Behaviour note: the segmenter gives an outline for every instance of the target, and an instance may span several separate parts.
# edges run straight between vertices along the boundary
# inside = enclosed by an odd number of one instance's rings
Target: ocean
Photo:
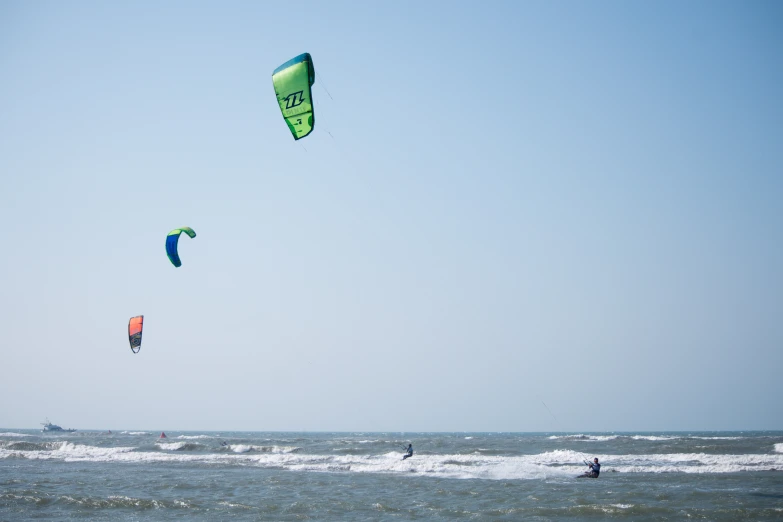
[[[0,428],[0,520],[92,520],[96,521],[219,520],[541,520],[783,520],[783,432],[601,433],[448,433],[166,432],[167,438],[159,438],[160,432],[135,430],[58,433]],[[587,468],[582,461],[597,457],[603,466],[598,479],[577,479]],[[403,461],[404,446],[412,442],[415,456]]]

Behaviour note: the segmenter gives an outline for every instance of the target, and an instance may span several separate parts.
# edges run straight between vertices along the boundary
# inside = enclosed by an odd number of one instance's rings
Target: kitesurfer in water
[[[409,445],[406,452],[403,457],[402,460],[404,460],[408,458],[413,456],[413,451],[412,444],[409,444]]]
[[[598,458],[594,458],[594,462],[592,463],[587,462],[588,467],[589,465],[590,470],[586,472],[583,476],[593,478],[598,478],[600,471],[601,464],[598,463]]]

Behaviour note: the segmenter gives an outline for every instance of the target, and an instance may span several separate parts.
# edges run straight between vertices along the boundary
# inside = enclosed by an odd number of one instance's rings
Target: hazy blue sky
[[[783,429],[783,3],[774,1],[604,2],[82,2],[0,1],[0,321],[5,346],[0,361],[0,427],[33,428],[46,416],[67,427],[106,429],[477,431]],[[316,70],[316,131],[295,143],[276,105],[270,74],[277,66],[304,51],[312,54]],[[168,230],[191,225],[199,236],[180,240],[182,268],[173,268],[163,250]],[[145,314],[142,352],[132,355],[127,340],[128,318]]]

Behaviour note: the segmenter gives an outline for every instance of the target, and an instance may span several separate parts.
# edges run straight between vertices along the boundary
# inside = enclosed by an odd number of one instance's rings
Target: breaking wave
[[[548,438],[551,440],[563,440],[586,441],[604,441],[615,440],[621,436],[615,435],[597,435],[575,434],[570,434],[568,435],[553,435]]]
[[[626,439],[640,441],[650,441],[654,442],[663,441],[686,440],[741,440],[746,437],[736,436],[701,436],[680,434],[674,435],[663,435],[641,434],[634,435],[624,434],[601,435],[579,434],[568,434],[566,435],[552,435],[548,437],[551,440],[582,441],[594,441],[601,442]]]
[[[160,447],[162,450],[173,451],[197,451],[204,450],[208,449],[208,447],[198,443],[184,442],[156,442],[156,445]]]
[[[211,463],[304,471],[350,473],[413,473],[444,478],[497,480],[561,478],[569,480],[584,471],[582,453],[570,450],[556,450],[529,455],[509,456],[473,454],[418,455],[403,462],[398,452],[389,452],[381,455],[321,454],[302,453],[301,448],[293,446],[272,446],[235,444],[218,448],[188,441],[155,443],[155,450],[133,447],[99,447],[69,442],[51,442],[31,443],[23,441],[10,441],[0,446],[0,459],[9,458],[73,461],[131,463],[148,462],[182,462]],[[692,453],[597,455],[603,465],[603,472],[634,473],[729,473],[752,471],[783,471],[783,442],[775,445],[775,454],[716,454]]]
[[[292,446],[264,446],[254,445],[232,444],[228,446],[229,450],[235,453],[247,453],[251,452],[262,453],[293,453],[301,450],[301,448]]]

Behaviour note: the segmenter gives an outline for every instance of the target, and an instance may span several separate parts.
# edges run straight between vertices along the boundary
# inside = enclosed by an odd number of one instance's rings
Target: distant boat
[[[159,438],[167,438],[166,434],[164,433],[166,432],[162,432]]]
[[[44,423],[41,423],[43,426],[42,432],[75,432],[77,429],[65,429],[58,425],[51,423],[47,418]]]

